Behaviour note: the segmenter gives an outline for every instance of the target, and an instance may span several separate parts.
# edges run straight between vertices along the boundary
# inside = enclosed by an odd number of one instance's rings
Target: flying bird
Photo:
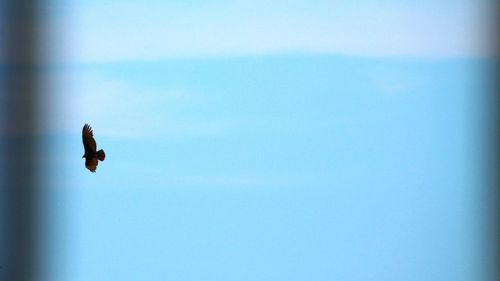
[[[85,167],[89,170],[94,173],[96,170],[98,164],[98,160],[104,161],[105,157],[105,154],[103,150],[96,151],[96,143],[93,137],[93,131],[89,124],[85,124],[82,131],[82,139],[85,152],[82,158],[86,158],[85,163]]]

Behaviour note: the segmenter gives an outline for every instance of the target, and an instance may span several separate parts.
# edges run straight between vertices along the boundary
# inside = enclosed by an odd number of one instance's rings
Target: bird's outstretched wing
[[[82,131],[82,139],[86,155],[97,152],[96,151],[96,143],[93,137],[93,132],[91,127],[87,124],[85,124]]]
[[[85,163],[86,168],[92,172],[95,172],[98,164],[98,159],[95,157],[87,157]]]

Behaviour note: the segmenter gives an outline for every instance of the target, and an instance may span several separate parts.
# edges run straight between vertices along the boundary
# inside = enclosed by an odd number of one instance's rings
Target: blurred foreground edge
[[[493,21],[492,22],[490,38],[494,49],[495,59],[492,67],[491,76],[492,83],[490,96],[491,96],[489,108],[487,109],[491,110],[493,119],[491,132],[492,136],[492,163],[490,163],[491,187],[491,193],[493,200],[493,205],[491,209],[493,213],[491,225],[493,239],[494,239],[492,264],[494,271],[492,278],[495,280],[500,280],[500,249],[500,1],[496,1],[492,14]]]
[[[0,181],[1,188],[0,192],[0,221],[1,225],[0,242],[0,280],[17,281],[40,280],[36,269],[39,245],[39,226],[37,218],[37,209],[39,205],[39,183],[37,179],[38,142],[36,122],[39,117],[39,107],[38,100],[40,88],[39,80],[40,60],[40,8],[43,1],[31,0],[0,0],[0,85],[1,89],[0,134],[1,138]]]

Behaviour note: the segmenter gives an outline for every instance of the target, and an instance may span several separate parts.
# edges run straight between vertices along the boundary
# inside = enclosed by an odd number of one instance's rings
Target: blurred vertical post
[[[492,78],[493,84],[491,109],[495,120],[493,122],[493,148],[494,162],[491,169],[493,177],[493,193],[495,199],[493,208],[494,212],[493,217],[494,218],[493,225],[494,232],[492,236],[496,239],[494,247],[495,254],[494,259],[492,264],[496,264],[493,278],[496,280],[500,280],[500,267],[498,267],[498,262],[500,262],[500,171],[500,92],[500,2],[497,1],[495,6],[494,4],[492,31],[491,37],[494,45],[494,63],[492,73]]]
[[[489,169],[491,184],[492,211],[491,227],[492,231],[491,236],[494,240],[491,247],[492,255],[491,267],[493,271],[491,280],[500,280],[500,268],[497,263],[500,262],[500,171],[500,81],[500,2],[497,1],[493,3],[489,16],[490,20],[490,29],[488,35],[493,53],[493,62],[490,70],[488,90],[490,90],[487,109],[491,114],[489,115],[492,119],[489,126],[491,144],[488,151],[491,156],[489,164]]]
[[[37,209],[39,197],[39,192],[36,172],[38,158],[37,153],[38,136],[37,131],[38,105],[40,58],[40,16],[39,12],[41,1],[35,0],[3,0],[1,4],[2,12],[0,19],[1,33],[0,61],[1,65],[1,99],[2,105],[0,129],[1,143],[1,174],[2,224],[3,239],[1,239],[2,263],[0,268],[2,280],[17,281],[37,280],[36,272],[38,241]]]

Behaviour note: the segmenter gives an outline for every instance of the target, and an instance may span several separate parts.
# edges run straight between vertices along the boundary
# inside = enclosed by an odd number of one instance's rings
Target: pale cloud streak
[[[289,2],[281,1],[218,1],[186,4],[167,2],[89,2],[82,4],[55,5],[49,11],[53,16],[51,27],[56,42],[62,42],[51,48],[52,58],[57,61],[90,63],[126,60],[152,60],[164,58],[255,55],[285,53],[322,53],[364,56],[386,56],[443,58],[489,56],[486,12],[488,7],[486,1],[464,1],[425,2],[387,1],[365,1],[355,4],[348,1]]]
[[[152,86],[139,85],[123,80],[113,79],[84,71],[52,73],[47,79],[58,88],[52,89],[52,93],[46,101],[44,124],[40,124],[43,130],[49,133],[80,134],[83,124],[88,123],[99,128],[99,134],[104,137],[121,138],[134,138],[143,139],[167,137],[171,138],[182,137],[211,137],[223,134],[225,129],[224,124],[215,120],[208,120],[194,119],[178,111],[197,103],[188,89],[180,88],[156,88]]]

